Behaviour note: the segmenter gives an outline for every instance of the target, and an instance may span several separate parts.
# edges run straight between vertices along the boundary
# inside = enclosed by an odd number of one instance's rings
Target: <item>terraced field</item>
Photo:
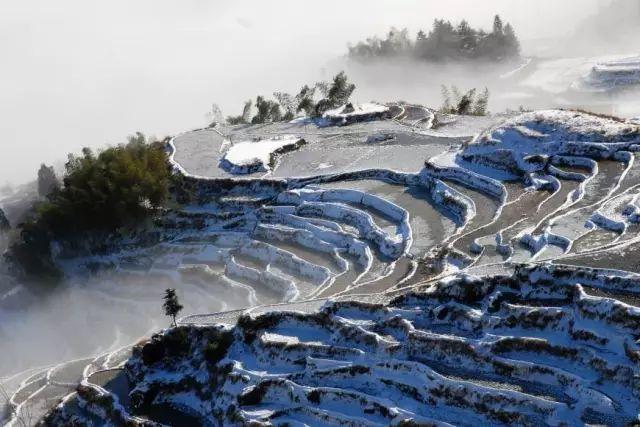
[[[200,289],[202,301],[211,301],[211,310],[182,318],[179,328],[169,329],[140,344],[98,358],[29,372],[10,380],[19,417],[29,402],[39,416],[45,411],[44,398],[68,396],[47,420],[60,425],[74,420],[142,424],[153,420],[173,425],[178,418],[200,425],[234,424],[279,425],[524,425],[629,424],[640,414],[640,259],[638,238],[640,174],[635,161],[640,145],[640,129],[630,123],[569,111],[546,111],[494,117],[491,125],[476,136],[474,119],[458,118],[456,123],[436,125],[434,113],[421,106],[390,104],[391,119],[322,128],[306,122],[270,125],[222,127],[185,133],[172,139],[172,160],[184,180],[175,190],[177,203],[158,223],[154,241],[106,257],[72,261],[75,267],[117,265],[110,275],[154,274],[185,289]],[[220,160],[234,142],[278,137],[291,134],[306,141],[293,151],[275,155],[271,169],[238,177],[220,166]],[[50,379],[64,367],[83,382],[73,394],[63,380]]]

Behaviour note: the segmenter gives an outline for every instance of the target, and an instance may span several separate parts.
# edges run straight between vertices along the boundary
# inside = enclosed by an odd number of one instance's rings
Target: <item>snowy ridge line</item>
[[[100,419],[104,420],[108,420],[116,425],[132,425],[150,426],[151,424],[148,420],[129,414],[121,403],[116,395],[97,385],[91,383],[86,379],[81,382],[77,390],[79,401],[81,407]],[[64,405],[62,408],[57,407],[64,412]]]
[[[569,265],[559,264],[542,263],[533,265],[527,264],[516,265],[514,275],[517,277],[526,277],[530,279],[533,284],[547,280],[553,280],[555,283],[563,285],[576,284],[588,285],[606,290],[625,292],[636,294],[640,294],[640,274],[619,270],[573,266]]]
[[[637,392],[633,377],[635,358],[640,357],[639,346],[632,337],[639,332],[640,310],[607,298],[587,296],[579,284],[556,284],[533,271],[518,270],[517,275],[481,278],[457,274],[424,292],[408,292],[385,305],[356,302],[328,302],[317,313],[277,312],[240,316],[236,326],[183,326],[181,331],[189,337],[184,352],[166,359],[165,343],[176,330],[166,330],[135,350],[125,368],[132,383],[134,400],[144,399],[147,393],[161,394],[164,402],[179,402],[174,408],[209,419],[221,421],[230,415],[243,423],[304,422],[318,425],[330,421],[363,425],[399,425],[410,420],[457,424],[463,419],[475,425],[580,424],[585,422],[624,425],[638,417]],[[202,352],[209,342],[221,343],[213,360]],[[175,386],[185,378],[190,378],[186,389]],[[206,371],[197,368],[206,361],[211,365]]]

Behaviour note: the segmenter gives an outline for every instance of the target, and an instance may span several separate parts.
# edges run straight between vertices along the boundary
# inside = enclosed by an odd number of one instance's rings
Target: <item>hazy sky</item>
[[[7,180],[16,183],[34,176],[39,163],[65,159],[68,151],[78,151],[83,145],[97,147],[122,141],[126,135],[138,130],[160,136],[205,124],[205,114],[216,101],[226,114],[238,113],[243,100],[261,93],[268,94],[278,89],[293,91],[304,83],[322,77],[324,64],[345,52],[347,42],[353,42],[374,34],[383,34],[391,26],[428,29],[434,17],[443,17],[454,20],[466,18],[474,25],[490,28],[493,14],[498,13],[513,24],[522,39],[566,36],[579,20],[595,12],[598,0],[423,0],[301,1],[113,0],[100,2],[89,0],[3,0],[0,4],[0,129],[3,151],[0,157],[0,185]]]

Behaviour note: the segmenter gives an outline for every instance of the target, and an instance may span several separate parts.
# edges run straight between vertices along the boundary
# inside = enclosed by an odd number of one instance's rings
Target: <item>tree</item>
[[[325,81],[320,81],[322,82],[317,82],[315,85],[315,89],[317,89],[323,97],[327,97],[329,93],[330,85],[329,83]]]
[[[520,43],[511,24],[507,23],[504,28],[504,33],[503,46],[505,53],[506,57],[518,57],[520,54]]]
[[[163,307],[165,315],[172,318],[172,323],[174,327],[177,326],[176,321],[176,316],[181,312],[184,307],[180,304],[175,289],[169,288],[165,290]]]
[[[295,98],[297,103],[297,112],[303,111],[309,116],[313,115],[315,108],[315,104],[314,97],[316,88],[311,88],[307,85],[304,85],[296,96]]]
[[[349,83],[346,75],[344,71],[340,71],[334,78],[331,86],[328,93],[327,97],[336,107],[347,103],[350,97],[356,88],[355,84]]]
[[[252,100],[247,100],[244,105],[242,114],[238,116],[228,116],[226,119],[227,123],[232,125],[243,124],[248,124],[251,120],[251,115],[253,104]]]
[[[482,116],[486,115],[487,113],[489,98],[490,94],[488,88],[485,88],[481,95],[478,96],[475,102],[475,105],[473,109],[473,115]]]
[[[292,120],[297,112],[298,105],[296,100],[291,94],[283,92],[274,92],[274,97],[280,105],[284,109],[285,113],[283,119],[288,121]]]
[[[0,207],[0,233],[3,232],[8,231],[11,227],[10,223],[5,214],[3,210]]]
[[[268,100],[261,96],[257,96],[256,103],[257,113],[250,122],[256,124],[266,123],[270,122],[274,122],[282,120],[282,114],[278,103],[270,100]]]
[[[486,115],[489,97],[489,91],[486,87],[481,95],[476,96],[477,90],[474,88],[468,91],[463,95],[455,85],[450,88],[442,84],[441,92],[443,97],[443,103],[440,109],[441,112],[450,114],[471,115]],[[453,92],[453,100],[451,94]]]
[[[496,35],[503,35],[503,23],[501,18],[499,15],[495,15],[494,19],[493,30],[493,34]]]
[[[457,105],[457,114],[463,115],[467,115],[471,114],[471,109],[473,105],[475,97],[476,89],[474,88],[469,91],[465,94],[461,98]]]
[[[38,189],[38,193],[41,197],[45,197],[55,191],[59,189],[59,184],[53,167],[41,164],[40,168],[38,171],[37,185]]]
[[[224,123],[225,120],[221,109],[216,103],[212,104],[211,112],[209,113],[210,121],[210,125],[208,126],[212,127],[216,126],[216,124],[220,123]]]
[[[251,99],[247,101],[246,101],[243,108],[242,118],[244,123],[249,123],[251,119],[251,113],[253,104]]]
[[[428,35],[421,29],[414,40],[409,39],[406,29],[400,30],[393,28],[388,32],[386,38],[382,40],[376,37],[369,38],[362,42],[349,46],[348,55],[351,59],[362,61],[370,61],[380,58],[384,59],[403,55],[426,61],[435,61],[479,59],[501,60],[519,55],[519,43],[512,28],[509,24],[505,24],[500,16],[496,14],[493,24],[492,32],[488,33],[480,29],[473,29],[465,19],[455,26],[449,21],[442,19],[435,19]]]
[[[451,101],[451,97],[450,92],[447,86],[442,84],[441,88],[441,92],[443,99],[443,103],[440,109],[441,112],[444,113],[448,114],[452,112],[453,108]]]
[[[351,95],[356,88],[355,84],[349,83],[346,75],[344,71],[341,71],[334,77],[331,85],[327,93],[327,96],[318,102],[315,107],[315,116],[321,116],[326,111],[330,109],[339,107],[348,103]]]

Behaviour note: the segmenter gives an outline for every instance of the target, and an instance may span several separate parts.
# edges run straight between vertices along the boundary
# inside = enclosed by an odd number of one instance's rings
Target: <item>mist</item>
[[[483,67],[464,71],[448,66],[433,66],[403,62],[364,66],[344,61],[347,43],[386,33],[390,27],[407,27],[413,36],[420,28],[428,31],[434,18],[467,19],[472,26],[490,29],[495,13],[512,23],[522,43],[523,55],[556,56],[573,53],[570,40],[609,0],[547,0],[527,1],[501,0],[403,1],[379,0],[306,2],[277,0],[265,2],[253,1],[155,0],[95,2],[65,0],[56,2],[40,1],[4,1],[0,7],[0,52],[4,60],[0,72],[2,154],[0,158],[0,185],[34,180],[39,163],[62,164],[68,152],[77,152],[84,146],[96,148],[118,143],[136,131],[160,137],[207,125],[212,103],[218,104],[225,115],[240,114],[244,100],[278,91],[296,92],[303,84],[327,79],[343,68],[358,87],[353,98],[357,101],[389,101],[401,99],[434,107],[441,103],[440,85],[457,84],[463,89],[489,87],[492,93],[490,108],[494,113],[517,107],[540,108],[562,105],[562,98],[554,96],[555,79],[542,92],[538,86],[543,79],[514,84],[507,74],[521,64]],[[130,294],[105,279],[96,284],[76,283],[71,289],[34,304],[38,308],[1,311],[0,337],[6,343],[0,373],[7,373],[29,366],[90,355],[131,341],[167,323],[160,310],[161,285],[150,291],[144,285],[158,280],[146,278],[138,281],[142,287],[132,310]],[[178,282],[184,289],[186,314],[216,310],[215,296]],[[634,40],[620,53],[624,55],[640,48]],[[587,55],[590,42],[581,43],[579,55]],[[599,55],[610,45],[604,39],[597,47]],[[580,71],[588,71],[589,63],[576,61]],[[225,309],[243,306],[240,301],[225,305]],[[3,306],[9,306],[12,296],[4,296]],[[633,100],[633,104],[623,113],[636,114]],[[551,65],[546,74],[557,73]]]
[[[304,7],[298,2],[281,0],[268,2],[191,0],[179,2],[160,0],[93,2],[70,0],[53,3],[41,0],[27,2],[7,1],[0,6],[0,51],[4,60],[0,72],[0,92],[2,96],[0,128],[3,138],[4,155],[0,157],[0,183],[19,183],[34,178],[40,162],[61,164],[68,152],[77,152],[84,146],[99,147],[124,141],[127,135],[139,130],[157,136],[184,131],[207,123],[206,115],[215,101],[226,114],[239,114],[243,101],[262,93],[269,96],[274,90],[295,91],[304,83],[330,78],[333,71],[343,66],[335,59],[345,55],[347,42],[356,42],[372,35],[384,35],[391,26],[406,27],[413,33],[421,28],[428,30],[434,18],[444,18],[456,21],[465,18],[474,26],[490,28],[494,14],[498,13],[513,24],[523,43],[525,56],[530,42],[543,38],[567,38],[582,20],[591,16],[607,1],[585,0],[527,2],[507,0],[484,1],[462,0],[446,2],[410,0],[399,3],[385,0],[344,2],[328,1]],[[377,95],[377,82],[353,76],[358,88],[355,98],[389,100],[396,98],[392,91]],[[425,77],[423,85],[438,89],[443,79]],[[426,98],[414,100],[435,106],[441,101]]]

